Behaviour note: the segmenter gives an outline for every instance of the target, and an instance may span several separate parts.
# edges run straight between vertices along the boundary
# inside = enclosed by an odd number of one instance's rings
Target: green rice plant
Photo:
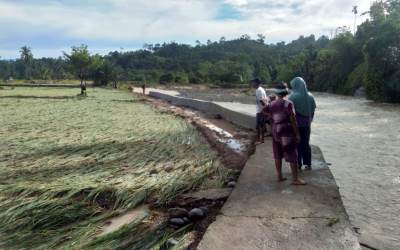
[[[103,89],[89,89],[87,98],[76,97],[78,89],[58,88],[17,88],[1,90],[0,95],[0,198],[0,249],[79,249],[83,248],[104,249],[121,249],[127,246],[133,249],[155,245],[164,237],[167,230],[164,222],[152,224],[144,218],[106,237],[96,238],[107,219],[137,206],[151,199],[157,205],[162,206],[167,204],[180,194],[200,187],[205,188],[222,185],[222,181],[228,173],[204,139],[193,126],[181,119],[168,114],[158,112],[130,93]],[[140,235],[142,240],[131,235]],[[211,179],[216,181],[205,181]]]

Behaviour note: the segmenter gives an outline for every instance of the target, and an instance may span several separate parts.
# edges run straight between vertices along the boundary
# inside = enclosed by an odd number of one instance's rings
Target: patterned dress
[[[279,99],[272,102],[264,108],[264,112],[270,116],[272,120],[273,149],[274,154],[274,158],[279,160],[283,158],[288,162],[296,164],[297,162],[296,136],[290,121],[290,116],[296,117],[295,116],[294,106],[292,102],[284,99]]]

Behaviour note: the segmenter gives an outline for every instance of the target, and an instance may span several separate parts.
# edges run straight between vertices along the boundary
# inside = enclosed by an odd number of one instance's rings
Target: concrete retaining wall
[[[255,115],[246,114],[230,109],[223,107],[217,103],[194,99],[177,96],[172,94],[164,93],[156,91],[150,91],[149,96],[169,101],[170,102],[175,105],[180,106],[191,108],[212,115],[220,115],[224,119],[233,123],[234,124],[250,130],[255,130]]]

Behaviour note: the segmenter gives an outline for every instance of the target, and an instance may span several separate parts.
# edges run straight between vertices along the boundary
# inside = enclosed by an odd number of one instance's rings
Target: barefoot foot
[[[264,140],[260,141],[256,141],[255,144],[255,145],[259,145],[264,143]]]
[[[278,182],[283,182],[287,180],[288,179],[284,177],[280,177],[279,179],[278,177]]]
[[[307,182],[303,181],[305,180],[298,179],[297,180],[293,180],[292,183],[292,185],[307,185]]]

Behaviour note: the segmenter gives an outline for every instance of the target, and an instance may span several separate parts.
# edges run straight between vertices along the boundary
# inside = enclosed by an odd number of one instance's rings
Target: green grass
[[[165,205],[183,192],[206,185],[211,186],[221,185],[221,181],[227,173],[218,160],[216,155],[197,131],[185,121],[168,114],[160,113],[129,93],[102,89],[89,89],[87,98],[79,98],[77,89],[28,88],[0,89],[0,249],[123,249],[125,245],[132,249],[139,249],[144,246],[149,247],[165,237],[165,224],[153,225],[145,217],[113,234],[94,239],[100,227],[107,218],[137,206],[150,199],[160,206]]]

